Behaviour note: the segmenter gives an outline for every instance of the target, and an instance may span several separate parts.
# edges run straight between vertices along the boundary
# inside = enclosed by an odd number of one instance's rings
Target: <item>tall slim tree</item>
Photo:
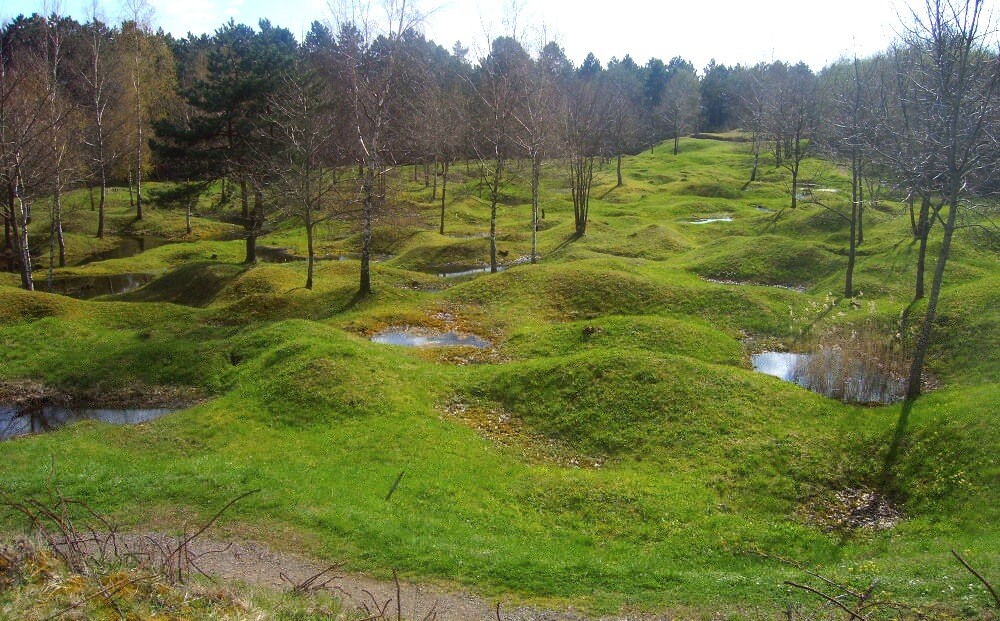
[[[132,129],[134,141],[133,162],[136,216],[139,221],[143,218],[142,177],[144,168],[145,142],[145,128],[148,120],[145,112],[147,96],[143,65],[146,54],[146,42],[151,33],[151,23],[153,15],[153,7],[145,0],[123,0],[122,8],[125,18],[122,28],[122,37],[127,40],[130,53],[130,63],[129,70],[132,89],[133,107]]]
[[[355,5],[342,20],[337,39],[337,52],[339,75],[349,95],[353,150],[349,151],[360,172],[358,192],[360,204],[361,244],[361,261],[359,294],[363,296],[372,294],[371,271],[372,237],[376,217],[385,207],[387,182],[386,175],[391,164],[394,125],[399,123],[400,100],[405,98],[402,61],[403,39],[419,22],[421,17],[407,0],[385,0],[383,15],[375,15],[368,7]]]
[[[920,394],[923,371],[952,242],[957,226],[962,197],[978,183],[983,183],[997,175],[992,133],[987,131],[1000,113],[996,96],[1000,79],[1000,56],[987,48],[986,37],[993,31],[987,26],[986,0],[928,0],[925,11],[906,32],[904,40],[917,54],[918,62],[910,65],[907,79],[920,87],[913,90],[909,104],[924,119],[922,125],[930,130],[917,147],[927,161],[934,153],[933,192],[941,196],[944,214],[941,218],[942,237],[924,317],[918,334],[908,379],[907,397],[911,400]]]
[[[579,75],[566,84],[566,97],[564,133],[569,164],[571,194],[574,210],[575,236],[580,237],[585,236],[589,217],[590,194],[593,186],[595,158],[599,157],[606,149],[608,110],[610,99],[598,76],[589,79],[584,75]]]
[[[791,208],[797,207],[799,175],[802,161],[808,154],[820,116],[820,99],[818,95],[816,77],[808,66],[803,63],[799,63],[784,70],[775,85],[776,91],[775,107],[771,111],[773,124],[775,128],[774,137],[776,152],[777,163],[788,170],[792,177],[791,196]]]
[[[700,83],[692,65],[676,57],[669,63],[667,77],[656,113],[663,132],[668,137],[673,139],[673,154],[678,155],[680,136],[696,130],[700,115]]]
[[[826,127],[822,128],[822,144],[831,158],[848,166],[851,172],[852,186],[849,205],[843,210],[827,201],[813,200],[841,218],[849,229],[844,295],[849,298],[854,296],[853,279],[858,247],[863,241],[862,235],[865,177],[869,174],[872,152],[869,145],[878,143],[877,135],[880,131],[871,111],[876,108],[874,95],[875,71],[874,60],[864,63],[856,57],[852,62],[836,63],[826,68],[821,75],[824,89],[823,97],[829,102]]]
[[[306,229],[307,243],[307,273],[305,288],[312,289],[314,284],[315,242],[316,226],[332,216],[332,199],[336,184],[335,175],[339,103],[332,84],[323,77],[318,68],[310,66],[310,58],[301,56],[285,75],[277,91],[269,95],[271,118],[278,134],[276,146],[269,154],[274,167],[270,189],[274,201],[301,220]]]
[[[640,143],[641,107],[642,92],[641,69],[627,54],[623,60],[609,62],[607,73],[611,116],[608,129],[608,141],[611,155],[616,158],[616,188],[624,185],[622,170],[622,162],[624,153],[631,153],[638,149]]]
[[[79,63],[78,71],[87,96],[86,106],[89,113],[86,128],[85,140],[88,147],[91,174],[99,186],[97,238],[104,238],[107,192],[110,171],[120,157],[119,140],[123,128],[112,111],[114,103],[122,98],[121,88],[122,82],[113,78],[120,68],[116,66],[110,43],[115,33],[100,20],[97,1],[91,6],[91,18],[84,30],[86,46],[85,62]]]
[[[531,162],[531,184],[532,225],[530,263],[537,263],[537,236],[539,225],[539,193],[542,164],[547,152],[553,145],[558,124],[558,114],[561,104],[559,96],[560,85],[566,76],[560,73],[560,67],[568,67],[563,50],[552,41],[543,47],[537,62],[529,62],[524,74],[526,80],[523,103],[516,108],[515,117],[520,128],[516,138]]]
[[[523,102],[526,82],[525,71],[530,65],[530,58],[519,42],[511,37],[499,37],[493,41],[490,52],[480,63],[473,81],[475,96],[474,106],[475,148],[488,184],[490,207],[490,273],[498,272],[496,237],[497,231],[497,209],[506,179],[508,162],[518,151],[517,133],[520,129],[515,115]]]

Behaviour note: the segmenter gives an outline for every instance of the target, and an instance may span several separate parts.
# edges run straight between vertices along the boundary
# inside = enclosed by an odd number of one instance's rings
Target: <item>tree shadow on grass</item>
[[[897,496],[895,471],[899,462],[902,445],[908,430],[910,416],[915,399],[906,399],[903,403],[898,421],[877,482],[883,493],[889,496]]]
[[[758,231],[758,234],[764,234],[774,230],[779,220],[781,219],[786,208],[781,208],[772,216],[768,218],[767,222],[763,228]]]

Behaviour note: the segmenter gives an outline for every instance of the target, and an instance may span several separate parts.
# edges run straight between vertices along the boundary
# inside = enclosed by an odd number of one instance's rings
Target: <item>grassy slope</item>
[[[743,336],[781,342],[845,322],[892,329],[907,303],[913,258],[902,215],[871,214],[857,275],[866,300],[858,309],[836,298],[844,260],[842,231],[815,206],[786,211],[787,180],[775,169],[744,189],[747,158],[735,144],[689,139],[677,158],[664,149],[628,159],[626,186],[615,189],[612,170],[598,175],[587,237],[572,242],[572,212],[561,170],[547,166],[543,194],[546,218],[538,236],[542,263],[454,281],[423,274],[439,265],[481,263],[489,251],[479,235],[489,223],[473,176],[452,179],[447,236],[437,235],[429,190],[399,179],[409,209],[381,231],[379,253],[394,255],[375,267],[376,297],[356,300],[356,260],[321,262],[315,291],[305,291],[303,263],[241,267],[241,242],[209,241],[227,234],[208,202],[188,243],[164,246],[134,257],[64,270],[68,274],[144,271],[165,275],[119,301],[82,302],[0,286],[1,379],[32,378],[72,391],[134,384],[192,386],[216,399],[148,425],[124,428],[85,423],[61,432],[3,443],[2,489],[19,495],[42,492],[56,455],[55,482],[65,494],[86,498],[133,525],[183,514],[209,515],[226,499],[248,488],[262,489],[224,523],[236,533],[313,546],[360,569],[448,579],[529,598],[571,599],[598,609],[684,605],[710,609],[781,608],[787,570],[747,552],[756,548],[794,558],[859,583],[877,577],[901,598],[977,606],[986,601],[948,557],[948,548],[966,549],[988,575],[1000,575],[998,425],[997,348],[997,300],[996,257],[960,239],[949,272],[931,368],[945,387],[913,405],[894,456],[892,486],[908,519],[891,532],[842,536],[820,532],[801,511],[843,488],[876,484],[901,421],[901,407],[850,408],[749,370]],[[417,351],[374,345],[363,336],[385,325],[449,325],[490,337],[500,344],[494,354],[469,354],[487,364],[455,365],[453,353]],[[528,253],[527,192],[518,180],[500,214],[500,248],[511,259]],[[320,252],[349,254],[356,239],[344,224],[325,229]],[[156,233],[182,237],[183,213],[160,210],[149,220]],[[302,252],[303,233],[289,224],[266,242]],[[701,277],[808,287],[807,294],[774,287],[714,284]],[[75,244],[93,224],[86,208],[74,212]],[[811,161],[807,173],[837,187],[828,165]],[[135,231],[120,200],[111,221]],[[76,258],[104,248],[90,241],[70,249]],[[694,225],[692,219],[731,215],[735,222]],[[405,477],[388,503],[384,496],[401,471]],[[454,415],[453,403],[464,403],[470,415]]]

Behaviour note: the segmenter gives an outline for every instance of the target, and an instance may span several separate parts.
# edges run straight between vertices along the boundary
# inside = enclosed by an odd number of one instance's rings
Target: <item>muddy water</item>
[[[114,248],[91,255],[77,264],[82,265],[113,259],[128,258],[161,246],[178,242],[162,237],[121,235],[118,239],[118,243]]]
[[[153,274],[134,273],[94,276],[73,276],[52,278],[51,289],[48,281],[44,279],[36,279],[35,284],[36,290],[60,294],[80,299],[89,299],[100,296],[121,294],[143,286],[155,278]]]

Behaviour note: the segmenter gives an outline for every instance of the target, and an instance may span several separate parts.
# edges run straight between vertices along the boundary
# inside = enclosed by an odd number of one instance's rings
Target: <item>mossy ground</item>
[[[790,184],[780,169],[765,167],[759,181],[747,185],[750,157],[740,143],[690,139],[674,157],[666,147],[625,159],[626,185],[617,188],[611,166],[597,174],[587,235],[575,240],[568,187],[558,163],[544,169],[538,265],[514,265],[501,273],[446,279],[432,275],[441,266],[483,264],[488,258],[488,207],[478,195],[476,171],[453,166],[445,235],[438,235],[431,191],[405,174],[395,181],[401,208],[376,230],[375,296],[357,298],[357,234],[347,221],[332,221],[322,227],[318,253],[347,257],[318,263],[315,290],[304,290],[305,263],[241,265],[243,242],[229,241],[228,208],[210,197],[198,204],[191,235],[184,234],[184,213],[155,201],[146,219],[134,223],[120,191],[110,210],[113,229],[183,239],[132,257],[61,269],[60,274],[154,273],[159,277],[141,290],[91,303],[18,288],[11,274],[0,285],[0,380],[33,379],[73,394],[133,385],[192,387],[211,400],[138,428],[89,424],[3,443],[2,490],[15,495],[38,494],[49,482],[132,525],[157,523],[180,507],[204,516],[246,488],[261,488],[221,527],[272,541],[312,540],[315,554],[347,559],[350,569],[460,582],[485,593],[583,606],[598,611],[683,605],[710,611],[763,609],[777,615],[787,601],[803,599],[781,584],[797,572],[758,556],[754,549],[792,558],[831,576],[865,585],[875,578],[895,597],[974,616],[988,604],[985,592],[951,560],[949,549],[964,551],[986,575],[1000,576],[1000,491],[998,255],[963,233],[949,264],[929,370],[942,387],[908,407],[849,407],[750,370],[746,340],[794,347],[810,335],[846,325],[893,333],[910,302],[915,250],[907,236],[908,216],[893,202],[868,217],[856,281],[863,294],[854,304],[837,296],[846,262],[843,227],[819,206],[788,209]],[[880,487],[889,490],[906,519],[889,532],[826,532],[809,512],[841,489]],[[370,343],[368,334],[394,325],[420,325],[474,332],[497,344],[490,352],[402,349]],[[529,197],[523,176],[513,178],[500,209],[499,248],[508,262],[530,253]],[[107,248],[91,236],[96,222],[82,193],[68,223],[71,264]],[[304,254],[303,229],[288,222],[263,241]],[[835,188],[845,183],[828,163],[808,161],[803,175]],[[919,303],[908,311],[907,335],[923,307]],[[734,221],[692,225],[695,219],[721,216]],[[401,471],[405,474],[389,500],[385,497]]]

